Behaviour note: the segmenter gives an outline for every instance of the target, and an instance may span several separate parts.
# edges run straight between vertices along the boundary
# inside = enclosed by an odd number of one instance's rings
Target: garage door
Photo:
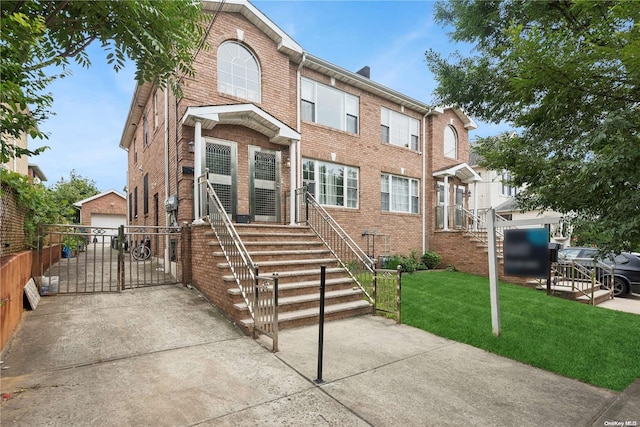
[[[91,228],[97,228],[116,229],[120,226],[126,224],[126,216],[124,215],[95,214],[91,214]],[[114,233],[117,234],[117,229]],[[108,232],[107,234],[113,234]]]

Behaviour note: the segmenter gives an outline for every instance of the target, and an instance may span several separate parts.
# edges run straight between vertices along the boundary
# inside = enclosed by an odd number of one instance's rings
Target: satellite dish
[[[34,177],[33,179],[33,183],[35,184],[39,184],[41,183],[41,179],[38,177]]]

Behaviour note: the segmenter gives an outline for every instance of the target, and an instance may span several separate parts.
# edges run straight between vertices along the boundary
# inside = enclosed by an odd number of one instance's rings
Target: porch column
[[[203,172],[202,169],[202,142],[201,133],[202,125],[200,120],[196,119],[195,121],[194,140],[194,200],[194,219],[197,220],[201,218],[200,199],[200,193],[199,179]]]
[[[444,203],[443,210],[444,208],[443,217],[443,230],[447,231],[448,230],[449,230],[448,224],[449,208],[449,188],[448,175],[444,175]]]
[[[290,154],[289,158],[290,164],[290,198],[289,202],[290,221],[290,225],[295,225],[296,223],[295,219],[296,211],[296,201],[297,171],[297,153],[296,149],[297,145],[297,140],[290,140]]]
[[[477,208],[478,202],[477,181],[473,181],[473,196],[474,210],[473,208],[474,219],[473,230],[477,232],[478,226],[478,206]]]

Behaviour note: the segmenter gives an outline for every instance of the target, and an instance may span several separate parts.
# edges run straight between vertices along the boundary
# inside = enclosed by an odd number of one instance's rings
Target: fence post
[[[120,225],[118,229],[118,260],[117,264],[118,266],[117,270],[118,278],[118,284],[117,288],[119,292],[124,289],[125,276],[124,259],[124,225]]]

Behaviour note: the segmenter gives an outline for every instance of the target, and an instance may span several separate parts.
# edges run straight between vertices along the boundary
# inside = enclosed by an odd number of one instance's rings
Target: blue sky
[[[252,3],[310,53],[351,71],[356,71],[366,65],[371,66],[371,79],[390,88],[427,103],[433,102],[432,93],[436,84],[425,63],[424,52],[431,48],[446,55],[457,49],[464,51],[469,47],[452,45],[449,41],[446,31],[433,21],[433,1],[290,1],[256,0]],[[54,98],[53,110],[56,114],[41,125],[41,130],[50,134],[49,141],[30,140],[31,149],[47,144],[51,149],[29,161],[39,166],[48,178],[47,184],[51,186],[63,176],[67,180],[72,169],[84,177],[94,180],[99,190],[104,191],[112,189],[122,191],[126,183],[127,153],[118,146],[135,86],[134,78],[135,66],[131,63],[117,74],[104,60],[105,54],[95,45],[88,48],[92,66],[88,69],[71,66],[72,75],[53,84],[49,88]],[[482,123],[476,120],[480,127],[470,137],[493,135],[507,129],[503,126]]]

